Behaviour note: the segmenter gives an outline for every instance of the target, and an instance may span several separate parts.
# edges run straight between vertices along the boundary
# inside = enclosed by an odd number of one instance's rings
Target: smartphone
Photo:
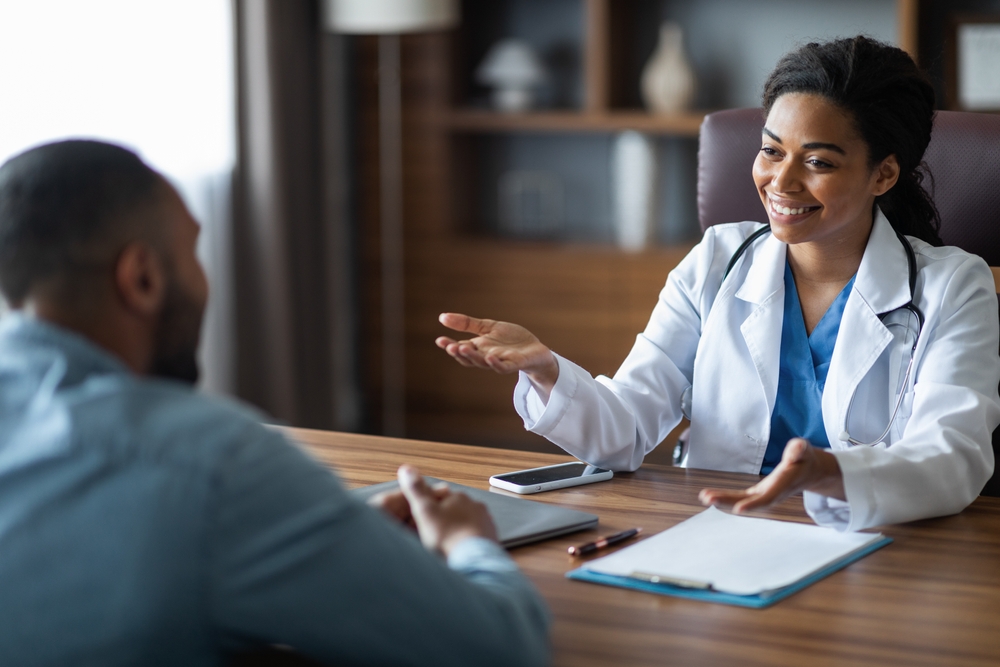
[[[607,480],[613,477],[612,471],[600,468],[581,462],[566,463],[500,474],[490,477],[489,482],[493,486],[520,494],[528,494],[586,484]]]

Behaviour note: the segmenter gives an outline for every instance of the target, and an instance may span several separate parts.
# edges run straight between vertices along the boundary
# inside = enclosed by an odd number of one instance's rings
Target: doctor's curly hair
[[[932,178],[922,158],[931,138],[935,99],[933,88],[909,55],[901,49],[864,36],[858,36],[822,43],[809,43],[781,58],[765,83],[762,100],[766,116],[779,96],[788,93],[820,94],[849,114],[869,150],[869,165],[873,167],[889,155],[895,154],[900,167],[899,179],[894,187],[876,199],[876,203],[894,228],[900,233],[916,237],[936,246],[944,245],[939,235],[940,217],[932,198],[922,184],[924,176]]]

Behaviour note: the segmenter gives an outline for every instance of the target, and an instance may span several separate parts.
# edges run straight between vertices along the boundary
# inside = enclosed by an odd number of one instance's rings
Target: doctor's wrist
[[[548,358],[536,368],[527,369],[524,371],[536,391],[545,403],[547,402],[552,390],[557,382],[559,375],[559,367],[558,362],[555,356],[551,351],[547,351]]]
[[[846,495],[843,480],[843,475],[837,457],[825,449],[811,447],[814,459],[812,481],[805,486],[805,490],[824,496],[846,501]]]

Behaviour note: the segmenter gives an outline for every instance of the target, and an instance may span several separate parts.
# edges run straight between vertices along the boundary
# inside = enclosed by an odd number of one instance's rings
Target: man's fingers
[[[445,326],[454,330],[479,334],[484,334],[489,333],[495,323],[494,321],[490,320],[481,319],[458,313],[442,313],[439,317],[439,322]]]
[[[409,503],[412,511],[416,511],[419,508],[423,508],[432,497],[432,492],[416,468],[410,465],[401,465],[397,472],[397,476],[401,490]]]

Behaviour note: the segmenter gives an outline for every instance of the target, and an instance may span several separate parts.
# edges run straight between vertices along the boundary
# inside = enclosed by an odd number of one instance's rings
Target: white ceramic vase
[[[684,52],[683,33],[679,25],[668,21],[661,26],[659,41],[656,49],[644,68],[641,77],[641,92],[647,108],[656,113],[678,113],[691,107],[695,93],[695,77]]]
[[[656,189],[658,174],[656,143],[652,137],[636,131],[624,131],[616,137],[612,153],[612,189],[616,238],[619,246],[626,250],[637,251],[646,247],[651,240],[654,228],[657,198]]]

